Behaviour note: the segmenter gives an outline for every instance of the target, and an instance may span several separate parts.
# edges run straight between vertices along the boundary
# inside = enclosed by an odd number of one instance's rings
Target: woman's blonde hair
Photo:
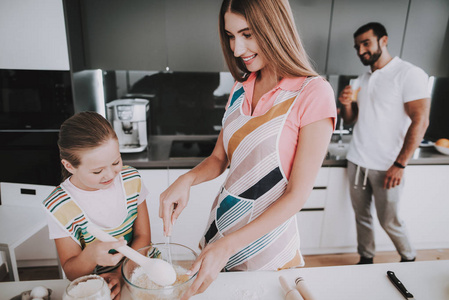
[[[225,30],[224,16],[226,12],[230,12],[241,15],[245,18],[262,53],[267,62],[267,66],[273,69],[277,77],[317,76],[317,72],[313,68],[303,47],[296,27],[290,6],[287,0],[224,0],[221,7],[219,19],[219,25],[220,39],[222,48],[226,62],[231,73],[236,80],[241,82],[245,81],[250,72],[247,69],[241,58],[235,58],[233,52],[230,47],[229,38]]]

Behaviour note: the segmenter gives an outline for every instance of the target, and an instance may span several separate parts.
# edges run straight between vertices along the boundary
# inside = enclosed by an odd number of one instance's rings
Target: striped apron
[[[241,108],[245,95],[243,87],[241,83],[236,84],[231,99],[230,104],[223,118],[223,137],[224,147],[230,162],[230,169],[226,180],[213,204],[206,231],[200,243],[203,248],[206,244],[211,243],[241,228],[262,214],[267,208],[284,194],[288,181],[282,170],[279,153],[279,142],[281,133],[288,115],[301,92],[312,78],[307,78],[298,91],[281,90],[272,107],[263,115],[254,117],[244,115]],[[273,230],[264,235],[231,256],[225,268],[226,271],[248,270],[276,270],[305,265],[300,250],[300,242],[295,215]]]
[[[97,239],[93,236],[85,229],[88,227],[89,221],[85,213],[73,198],[69,195],[70,194],[59,185],[43,202],[45,208],[70,235],[71,238],[83,249],[89,244]],[[133,237],[133,224],[137,216],[137,205],[139,194],[141,190],[141,179],[137,170],[129,166],[124,166],[120,174],[123,190],[126,197],[126,203],[127,215],[121,224],[114,228],[103,228],[104,231],[117,238],[124,237],[128,244],[131,244]],[[118,266],[108,267],[97,266],[94,272],[98,274],[108,272],[116,268]]]

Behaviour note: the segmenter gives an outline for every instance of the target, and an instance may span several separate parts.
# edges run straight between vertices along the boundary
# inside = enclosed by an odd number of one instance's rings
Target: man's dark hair
[[[364,25],[357,29],[353,36],[355,38],[360,35],[372,29],[375,36],[377,36],[377,38],[378,40],[384,36],[388,36],[387,32],[384,26],[381,24],[377,22],[371,22]]]

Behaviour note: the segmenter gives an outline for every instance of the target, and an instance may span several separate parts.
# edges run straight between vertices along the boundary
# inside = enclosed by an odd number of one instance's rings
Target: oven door
[[[0,182],[7,182],[33,184],[58,185],[61,179],[61,170],[59,156],[59,151],[57,145],[58,131],[26,132],[12,131],[10,132],[0,131]]]
[[[64,120],[73,115],[73,105],[70,75],[69,71],[15,70],[0,69],[0,130],[39,130],[58,129]]]

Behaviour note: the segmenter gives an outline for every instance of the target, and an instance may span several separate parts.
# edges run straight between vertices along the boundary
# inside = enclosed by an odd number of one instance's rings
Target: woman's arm
[[[285,193],[263,213],[257,218],[240,229],[226,236],[211,244],[207,245],[200,255],[190,271],[194,273],[199,270],[196,280],[185,294],[182,299],[187,299],[195,294],[203,292],[218,275],[221,269],[225,266],[231,255],[232,255],[249,244],[277,227],[294,215],[301,209],[311,193],[317,175],[327,151],[333,129],[332,119],[328,118],[309,124],[300,129],[297,149],[289,182]]]
[[[164,234],[167,236],[171,235],[171,227],[187,204],[189,199],[189,194],[191,186],[199,184],[206,181],[212,180],[222,174],[228,166],[228,161],[226,153],[224,149],[222,132],[220,132],[217,142],[211,155],[205,159],[193,169],[181,176],[160,195],[159,217],[163,218],[164,228]]]

